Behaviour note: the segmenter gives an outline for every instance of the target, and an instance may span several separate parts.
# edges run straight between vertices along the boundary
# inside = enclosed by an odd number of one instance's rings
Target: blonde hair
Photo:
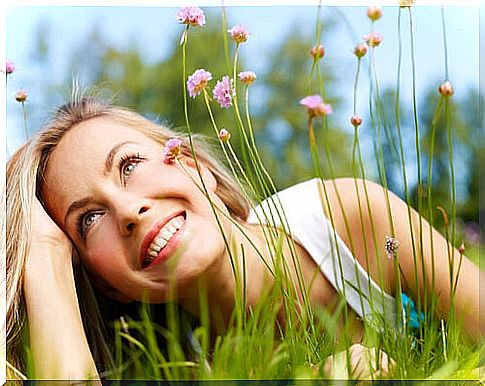
[[[183,136],[165,127],[155,123],[130,110],[116,106],[107,101],[92,97],[73,97],[72,101],[56,110],[51,119],[39,133],[15,152],[7,163],[6,184],[6,212],[2,216],[2,230],[7,233],[4,248],[6,255],[7,321],[6,325],[7,361],[22,372],[25,368],[22,362],[22,333],[26,319],[22,290],[23,272],[29,246],[31,231],[31,208],[36,196],[42,201],[41,190],[44,175],[52,152],[70,129],[81,122],[100,117],[108,118],[137,130],[162,145],[170,138]],[[221,163],[212,153],[208,145],[197,135],[193,135],[195,154],[198,161],[211,171],[217,182],[216,193],[225,204],[231,216],[238,221],[244,221],[249,213],[250,204],[239,186],[235,183]],[[76,282],[81,310],[90,311],[83,315],[83,321],[92,327],[87,336],[91,336],[91,348],[95,358],[100,358],[106,363],[110,358],[101,330],[99,313],[86,272],[82,269],[77,271]],[[185,137],[182,142],[182,155],[193,157],[188,141]]]

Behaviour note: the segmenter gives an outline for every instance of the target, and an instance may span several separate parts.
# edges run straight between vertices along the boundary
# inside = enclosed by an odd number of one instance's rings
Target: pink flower
[[[448,81],[446,81],[439,86],[438,90],[441,95],[445,97],[448,97],[454,94],[454,90],[450,82]]]
[[[197,69],[193,74],[188,77],[187,83],[187,87],[190,97],[194,98],[200,94],[207,84],[212,78],[212,74],[204,69]]]
[[[230,132],[227,129],[223,128],[222,128],[219,133],[219,137],[221,141],[226,142],[230,140],[231,136]]]
[[[10,74],[14,72],[15,71],[15,67],[13,62],[9,61],[6,61],[6,66],[5,70],[6,74]]]
[[[354,126],[360,126],[362,123],[362,118],[358,115],[353,115],[350,120],[351,124]]]
[[[390,237],[386,235],[385,249],[388,259],[391,259],[396,256],[397,252],[399,248],[400,244],[398,240],[392,237]]]
[[[300,100],[299,104],[305,106],[307,109],[307,111],[311,117],[317,117],[323,115],[327,115],[332,114],[333,110],[330,104],[325,104],[322,99],[320,95],[311,95],[313,96],[308,96]]]
[[[383,36],[377,32],[373,31],[370,34],[366,35],[363,36],[363,39],[367,42],[368,46],[373,47],[379,46],[383,39]]]
[[[366,45],[364,44],[359,44],[355,47],[354,52],[354,54],[359,58],[361,58],[366,55],[367,51],[368,50]]]
[[[237,43],[242,43],[246,42],[249,36],[249,32],[244,25],[236,25],[227,31],[230,33],[232,39]]]
[[[248,85],[252,83],[256,80],[256,75],[254,72],[250,71],[243,71],[238,74],[238,76],[241,82],[242,82],[246,85]]]
[[[228,76],[224,76],[221,81],[217,81],[217,83],[213,90],[213,95],[222,108],[227,108],[232,106],[232,99],[234,91],[233,90],[233,81]]]
[[[325,53],[325,50],[323,46],[321,45],[317,45],[313,47],[312,48],[310,51],[311,56],[315,59],[318,59],[323,57]]]
[[[15,98],[17,101],[22,103],[26,101],[28,96],[28,93],[24,90],[20,89],[22,90],[18,90],[15,96]]]
[[[164,160],[165,163],[169,164],[173,163],[178,156],[182,154],[182,150],[181,146],[182,142],[180,139],[176,138],[172,138],[167,141],[163,150]]]
[[[382,16],[382,12],[381,7],[377,6],[372,6],[367,9],[367,15],[372,21],[376,21],[377,20]]]
[[[190,25],[195,27],[196,26],[200,26],[204,25],[206,21],[205,16],[202,10],[198,7],[194,7],[188,6],[190,7],[182,7],[177,13],[176,17],[178,21],[182,24]]]

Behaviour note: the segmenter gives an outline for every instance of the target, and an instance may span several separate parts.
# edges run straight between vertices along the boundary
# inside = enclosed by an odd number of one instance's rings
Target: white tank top
[[[295,241],[304,247],[333,287],[343,295],[351,308],[360,316],[378,327],[383,321],[388,326],[396,326],[396,302],[394,298],[381,289],[353,255],[334,229],[324,213],[318,190],[320,183],[319,179],[313,179],[285,189],[277,194],[279,202],[275,195],[270,199],[265,200],[251,212],[247,219],[248,223],[255,224],[262,223],[283,229],[292,236]],[[280,201],[287,219],[279,217],[275,208],[280,208]],[[287,220],[289,227],[285,226]]]

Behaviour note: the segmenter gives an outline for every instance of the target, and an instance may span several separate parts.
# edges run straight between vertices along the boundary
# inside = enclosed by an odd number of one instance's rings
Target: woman
[[[200,289],[203,285],[208,296],[211,321],[228,323],[238,289],[235,272],[243,272],[247,281],[245,297],[246,309],[251,309],[274,284],[273,272],[279,268],[272,257],[270,245],[280,236],[273,233],[276,225],[285,228],[295,242],[281,244],[287,273],[299,296],[316,306],[333,307],[338,302],[337,289],[345,291],[345,280],[362,280],[363,292],[384,300],[376,306],[379,313],[391,310],[397,290],[394,263],[383,252],[381,241],[391,232],[382,188],[370,182],[359,181],[361,195],[367,187],[370,207],[359,211],[359,202],[365,202],[356,192],[353,179],[345,179],[322,183],[315,182],[282,193],[280,203],[290,214],[273,223],[263,217],[275,217],[268,203],[250,213],[250,203],[215,160],[198,144],[193,158],[188,139],[183,139],[170,149],[166,147],[174,133],[133,113],[92,98],[80,98],[59,109],[43,130],[11,157],[7,167],[7,336],[10,362],[20,367],[20,329],[26,317],[37,378],[85,379],[98,376],[95,360],[105,349],[100,329],[85,331],[86,321],[96,316],[87,302],[89,287],[75,282],[73,266],[86,266],[91,281],[109,297],[124,304],[134,300],[161,303],[174,300],[195,316],[199,313]],[[463,316],[465,328],[474,339],[480,339],[485,323],[478,319],[478,277],[484,274],[464,258],[456,291],[455,312]],[[403,277],[403,291],[430,288],[430,283],[414,275],[413,249],[406,205],[391,193],[390,197],[395,233],[400,242],[399,259]],[[450,308],[447,242],[433,230],[438,315],[446,317]],[[316,240],[305,240],[305,228],[315,236],[313,212],[326,224],[325,216],[331,218],[334,232]],[[356,314],[365,317],[373,313],[357,293],[344,295]],[[429,227],[424,223],[423,264],[431,272]],[[370,229],[369,213],[373,214],[377,244],[373,243],[369,233],[365,252],[363,229]],[[333,256],[329,265],[318,256],[322,249]],[[357,337],[363,323],[351,313]],[[345,217],[339,201],[337,190],[345,199]],[[337,271],[336,254],[345,264]],[[345,220],[352,225],[352,238],[346,228]],[[303,198],[297,204],[300,192],[314,198]],[[355,263],[347,246],[351,249],[359,264]],[[394,316],[384,315],[393,324]],[[418,217],[413,211],[413,226]],[[297,255],[297,265],[290,260]],[[457,260],[461,255],[454,251]]]

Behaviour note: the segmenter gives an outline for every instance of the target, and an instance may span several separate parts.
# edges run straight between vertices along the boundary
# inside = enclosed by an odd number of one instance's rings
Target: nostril
[[[135,224],[133,223],[129,223],[129,225],[128,223],[126,227],[127,231],[131,232],[132,230],[133,232],[134,226]]]
[[[145,207],[141,207],[138,213],[141,214],[146,212],[147,210],[148,212],[148,207],[144,206]]]

